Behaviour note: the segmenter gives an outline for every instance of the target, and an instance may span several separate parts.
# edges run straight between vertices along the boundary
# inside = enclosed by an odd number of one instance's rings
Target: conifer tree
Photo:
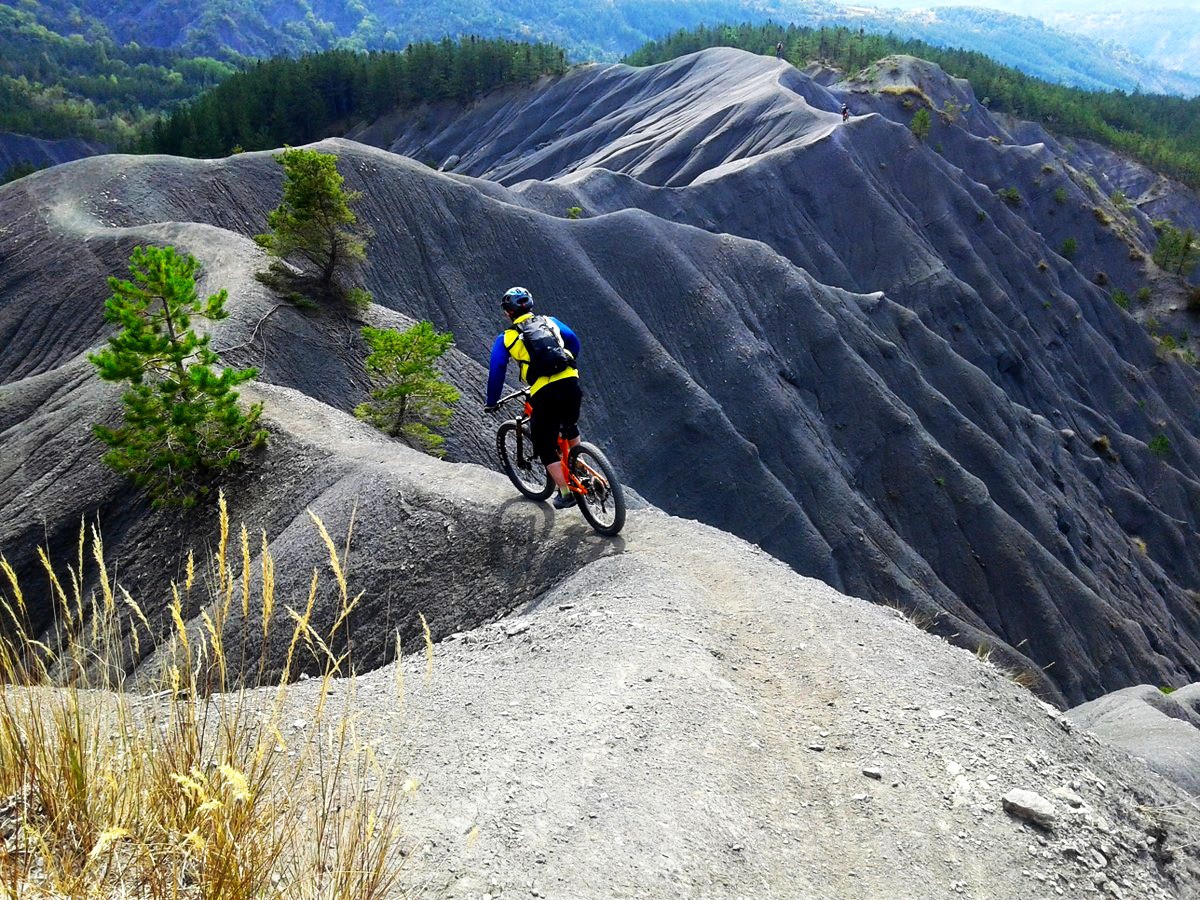
[[[1193,229],[1182,231],[1167,220],[1158,220],[1153,223],[1155,231],[1159,234],[1159,240],[1152,257],[1157,264],[1164,269],[1180,276],[1188,276],[1195,266],[1200,255],[1200,244]]]
[[[434,431],[449,424],[459,392],[442,378],[434,365],[453,344],[453,334],[440,332],[428,321],[422,321],[403,332],[393,329],[363,328],[363,334],[373,350],[366,360],[366,368],[373,385],[371,400],[358,406],[355,411],[357,416],[387,433],[436,456],[442,456],[444,439]]]
[[[199,263],[190,255],[179,255],[173,247],[136,247],[129,263],[132,280],[108,279],[112,294],[105,305],[105,319],[122,327],[103,350],[88,356],[103,380],[129,384],[123,397],[124,425],[116,429],[95,425],[94,434],[110,448],[102,459],[146,489],[156,505],[175,504],[190,506],[207,490],[207,482],[239,461],[244,451],[262,447],[268,434],[258,426],[261,403],[242,411],[234,387],[257,376],[257,369],[214,369],[220,358],[209,346],[209,336],[196,334],[190,325],[193,318],[217,321],[226,318],[224,289],[201,302],[194,285]]]
[[[299,279],[292,277],[286,267],[274,264],[267,280],[303,288],[306,283],[318,293],[318,299],[337,299],[362,307],[370,302],[370,295],[352,283],[365,260],[369,229],[359,224],[352,207],[361,197],[360,193],[343,191],[344,180],[338,170],[336,155],[298,148],[289,148],[274,158],[284,167],[283,199],[279,206],[267,215],[270,232],[256,236],[256,241],[275,258],[297,264],[302,274]]]
[[[932,126],[932,118],[928,108],[922,106],[916,113],[913,118],[910,125],[910,129],[914,136],[920,141],[924,142],[930,133]]]

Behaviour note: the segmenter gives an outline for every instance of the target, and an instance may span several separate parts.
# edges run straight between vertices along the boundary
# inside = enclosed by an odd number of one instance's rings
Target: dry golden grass
[[[930,107],[934,107],[934,103],[927,93],[920,88],[914,85],[890,85],[880,88],[879,93],[887,96],[902,97],[914,97],[920,100]]]
[[[353,677],[341,681],[342,705],[330,701],[335,678],[343,673],[347,657],[330,649],[361,597],[350,597],[345,563],[322,521],[311,516],[327,550],[342,609],[331,630],[320,635],[311,623],[322,580],[315,568],[304,603],[280,604],[275,592],[275,563],[262,534],[257,567],[252,565],[250,533],[243,526],[232,545],[226,502],[221,496],[218,546],[200,573],[189,555],[182,584],[170,585],[168,637],[156,634],[141,605],[110,576],[99,533],[81,528],[76,557],[64,572],[40,553],[56,605],[50,634],[34,635],[24,593],[11,566],[0,559],[0,683],[0,897],[243,898],[382,898],[394,892],[399,872],[398,807],[404,790],[355,734]],[[301,654],[310,669],[318,661],[317,701],[300,729],[280,722]],[[238,686],[267,670],[267,640],[282,621],[292,630],[281,678],[266,692]],[[240,650],[224,646],[234,613],[242,634],[253,627],[263,646],[256,661],[247,667],[245,639]],[[150,644],[156,645],[153,683],[130,688],[125,675]],[[187,611],[199,608],[201,628],[187,627]],[[94,578],[99,588],[85,597],[85,578]]]

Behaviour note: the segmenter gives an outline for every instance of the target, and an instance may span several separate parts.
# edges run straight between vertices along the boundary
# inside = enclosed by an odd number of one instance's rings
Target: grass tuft
[[[321,578],[315,569],[302,614],[286,605],[293,627],[281,677],[273,694],[244,686],[266,677],[268,640],[276,627],[275,564],[264,532],[258,568],[253,567],[248,529],[231,532],[228,508],[222,495],[218,547],[201,570],[189,553],[183,584],[172,583],[165,618],[156,631],[141,605],[110,574],[99,532],[82,525],[76,559],[63,576],[43,550],[38,558],[48,577],[53,626],[47,634],[32,631],[25,594],[12,567],[0,557],[0,598],[7,620],[0,629],[0,898],[96,897],[179,898],[372,900],[392,895],[400,872],[398,812],[406,791],[356,734],[353,715],[354,678],[345,679],[344,708],[328,700],[345,658],[329,648],[359,598],[349,601],[348,573],[322,521],[313,514],[314,525],[327,546],[343,609],[330,633],[321,635],[311,623]],[[282,727],[291,676],[302,652],[311,654],[320,675],[320,698],[303,733]],[[138,693],[127,684],[144,647],[155,647],[152,674],[139,670]],[[245,638],[261,624],[263,650],[247,672]],[[228,644],[241,633],[241,656]],[[98,587],[84,596],[89,577]],[[243,627],[229,627],[238,613]]]

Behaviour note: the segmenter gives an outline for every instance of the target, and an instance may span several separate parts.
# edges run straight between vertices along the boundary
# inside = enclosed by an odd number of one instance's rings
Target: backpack
[[[574,357],[565,347],[558,329],[544,316],[536,316],[514,326],[519,333],[530,359],[525,374],[525,379],[528,384],[532,384],[541,378],[558,374],[574,364]]]

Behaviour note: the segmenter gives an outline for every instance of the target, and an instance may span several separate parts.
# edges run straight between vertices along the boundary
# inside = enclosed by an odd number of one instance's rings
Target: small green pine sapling
[[[433,430],[445,428],[450,422],[460,392],[444,380],[434,365],[453,345],[453,334],[440,332],[428,321],[423,321],[406,330],[363,328],[363,334],[372,349],[365,363],[372,385],[371,400],[358,406],[354,414],[381,430],[435,456],[443,456],[444,438]]]
[[[192,318],[215,321],[229,317],[224,308],[228,293],[223,289],[201,301],[194,282],[199,265],[191,255],[179,255],[173,247],[136,247],[130,261],[131,280],[108,279],[112,295],[105,304],[105,319],[122,327],[103,350],[89,356],[102,380],[125,383],[123,426],[115,429],[97,425],[94,434],[110,448],[102,459],[146,490],[156,505],[173,504],[192,506],[209,488],[209,482],[241,460],[243,452],[264,446],[268,433],[259,426],[261,403],[242,410],[235,387],[256,377],[256,369],[216,368],[220,358],[209,346],[209,335],[198,335],[192,328]]]
[[[910,124],[910,129],[913,135],[920,141],[925,141],[931,132],[932,126],[932,118],[927,107],[922,107],[915,114]]]

